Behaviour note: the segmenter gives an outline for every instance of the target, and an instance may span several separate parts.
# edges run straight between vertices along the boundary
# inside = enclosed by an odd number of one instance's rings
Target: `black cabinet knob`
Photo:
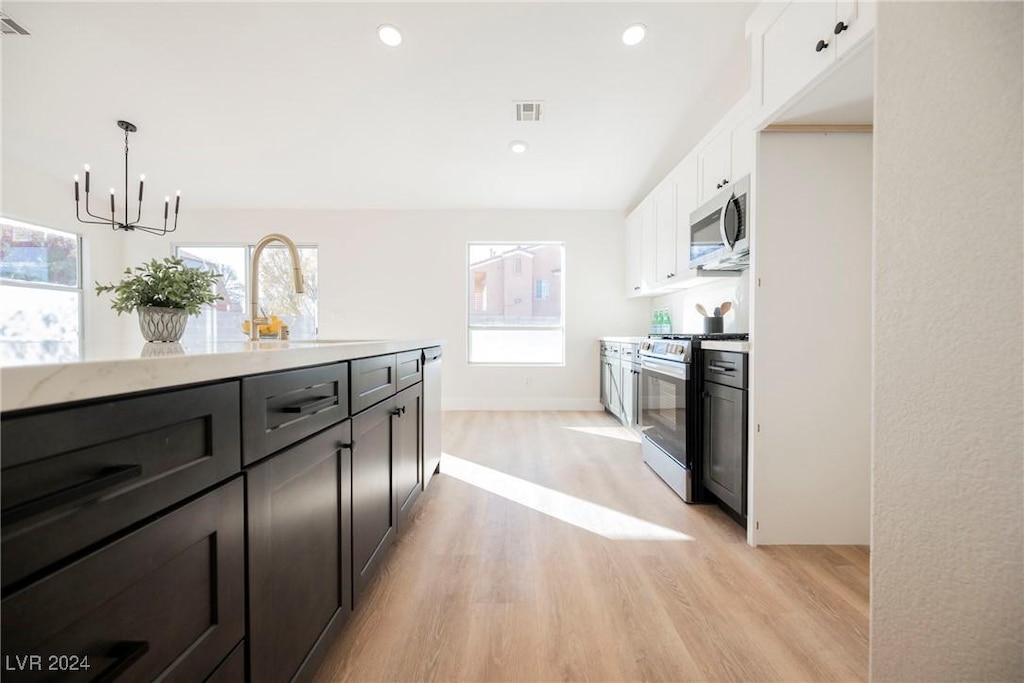
[[[835,25],[834,30],[834,35],[838,35],[849,28],[849,25],[841,21]]]
[[[676,274],[674,273],[669,273],[667,276],[667,278],[670,278],[675,277]]]
[[[828,47],[829,43],[823,39],[818,41],[815,50],[816,52],[820,52]]]
[[[716,184],[716,189],[720,189],[722,188],[722,184],[721,183],[717,183],[719,184]]]

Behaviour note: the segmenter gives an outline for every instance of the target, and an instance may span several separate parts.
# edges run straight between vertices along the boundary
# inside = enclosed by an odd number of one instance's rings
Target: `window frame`
[[[564,240],[468,240],[466,243],[464,269],[465,292],[463,298],[465,309],[466,337],[466,360],[468,365],[483,367],[513,367],[517,368],[532,367],[566,367],[566,312],[565,308],[566,294],[566,244]],[[561,248],[561,265],[558,274],[561,278],[560,297],[560,325],[502,326],[493,325],[483,326],[473,326],[470,321],[471,310],[470,301],[475,291],[473,274],[471,270],[470,251],[473,246],[512,245],[519,247],[542,246],[557,246]],[[557,330],[561,332],[560,360],[556,362],[514,361],[503,361],[493,362],[472,360],[472,338],[474,329],[494,331],[520,331],[527,330],[548,331]]]
[[[256,243],[244,242],[190,242],[172,242],[170,248],[172,257],[179,257],[179,250],[192,247],[199,248],[241,248],[245,249],[244,264],[244,274],[245,280],[243,310],[247,318],[250,307],[249,298],[251,290],[252,254]],[[296,249],[316,249],[317,277],[319,282],[319,260],[320,252],[318,243],[295,242]],[[320,308],[319,295],[316,301],[316,336],[319,337]],[[284,247],[284,245],[272,244],[266,248],[279,247]]]
[[[75,292],[78,296],[77,316],[78,320],[77,332],[77,360],[84,360],[85,313],[84,278],[83,237],[81,233],[27,222],[0,215],[0,223],[33,230],[51,231],[74,237],[76,241],[77,266],[76,270],[77,280],[75,287],[44,282],[33,282],[0,277],[0,284],[28,289],[36,289],[65,292]]]

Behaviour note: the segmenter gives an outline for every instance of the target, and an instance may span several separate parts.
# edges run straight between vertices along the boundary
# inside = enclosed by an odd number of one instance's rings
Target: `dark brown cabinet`
[[[412,387],[398,393],[394,400],[396,409],[392,411],[393,438],[394,504],[396,508],[394,515],[400,532],[408,523],[409,514],[423,488],[423,459],[422,436],[423,397],[422,384],[417,384]]]
[[[704,372],[702,413],[703,451],[703,482],[705,487],[725,505],[742,518],[746,515],[747,447],[747,401],[745,356],[740,353],[709,351],[704,354]]]
[[[68,672],[5,670],[4,680],[205,681],[216,683],[297,681],[310,678],[405,525],[424,485],[424,367],[422,350],[417,350],[240,378],[194,387],[2,414],[3,646],[6,666],[35,666],[29,655],[87,656],[89,668]]]
[[[351,609],[350,579],[351,561],[351,522],[349,514],[351,485],[350,422],[346,420],[247,470],[248,491],[249,587],[249,640],[251,647],[251,679],[252,683],[290,681],[302,667],[323,632],[336,620],[344,621]]]
[[[149,681],[154,680],[201,681],[213,672],[244,636],[245,595],[243,482],[240,477],[13,593],[2,601],[3,653],[8,664],[33,653],[42,657],[43,671],[4,671],[4,681],[92,681],[96,680]],[[58,674],[47,670],[53,655],[57,666],[76,664],[69,657],[87,658],[88,668]]]
[[[397,391],[401,391],[421,381],[422,379],[422,370],[423,358],[421,350],[398,353],[396,358],[397,376]]]
[[[351,361],[351,411],[353,415],[359,413],[373,405],[395,394],[397,389],[397,359],[395,354],[390,355],[359,359]]]
[[[42,569],[240,471],[239,383],[229,382],[135,397],[111,399],[87,405],[4,415],[0,425],[3,454],[2,485],[2,575],[5,588]]]
[[[394,400],[390,399],[354,417],[352,421],[352,516],[353,594],[355,603],[386,557],[396,533],[392,470],[392,414],[397,408]]]
[[[348,417],[348,363],[336,363],[327,365],[243,378],[242,382],[243,432],[243,463],[249,465],[297,441]]]

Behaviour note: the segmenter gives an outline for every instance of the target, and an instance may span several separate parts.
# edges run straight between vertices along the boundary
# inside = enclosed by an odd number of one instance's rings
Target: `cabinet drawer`
[[[704,381],[717,383],[741,389],[746,389],[747,385],[746,354],[736,352],[716,351],[703,351],[703,365]]]
[[[0,423],[2,435],[2,560],[3,582],[6,587],[49,565],[230,476],[240,469],[239,382],[225,383],[11,417],[4,415]]]
[[[348,417],[348,367],[345,362],[244,378],[242,382],[243,436],[243,463],[248,465]]]
[[[397,353],[397,391],[400,391],[422,381],[422,351],[419,350]]]
[[[49,654],[88,656],[89,669],[60,675],[60,681],[114,680],[123,681],[201,681],[212,673],[244,636],[244,486],[239,478],[7,597],[2,602],[3,653],[6,661],[14,661],[14,655],[39,654],[46,664]],[[44,671],[5,671],[4,681],[53,680],[53,675]]]
[[[397,390],[397,363],[396,356],[391,355],[360,359],[351,361],[351,405],[353,415],[395,394]]]

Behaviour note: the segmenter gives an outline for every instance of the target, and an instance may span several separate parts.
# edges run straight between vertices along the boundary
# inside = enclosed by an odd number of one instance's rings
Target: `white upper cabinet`
[[[755,98],[754,123],[757,129],[771,123],[777,116],[799,100],[842,60],[855,52],[872,35],[875,23],[876,0],[833,0],[829,2],[811,2],[795,1],[785,5],[772,2],[763,2],[751,16],[746,28],[752,39],[752,88]]]
[[[673,183],[676,193],[676,260],[677,284],[681,284],[694,281],[697,276],[696,271],[689,268],[690,232],[690,215],[698,206],[698,169],[696,155],[690,153],[680,164],[673,173],[675,182]]]
[[[745,97],[724,117],[720,125],[706,140],[697,157],[698,189],[698,203],[704,203],[728,184],[750,173],[753,167],[755,139],[749,97]]]
[[[676,184],[674,175],[670,175],[658,186],[653,195],[653,206],[655,225],[655,269],[654,286],[671,285],[672,280],[677,277],[677,240],[676,231],[677,217],[676,194]]]
[[[732,131],[727,128],[722,128],[717,134],[712,137],[698,155],[698,160],[700,183],[700,202],[706,201],[715,194],[725,184],[731,181]]]
[[[647,197],[638,210],[642,218],[641,225],[642,230],[641,243],[641,271],[642,291],[647,292],[652,288],[656,263],[656,255],[655,251],[656,243],[654,202],[652,197]]]
[[[627,217],[625,225],[626,235],[626,243],[625,247],[626,261],[625,274],[626,272],[626,297],[640,296],[643,292],[642,265],[642,215],[638,209]]]
[[[625,292],[627,297],[643,296],[651,292],[654,281],[656,236],[655,231],[655,213],[653,197],[649,197],[627,216],[625,223],[625,273],[626,277]]]
[[[738,108],[739,119],[732,133],[731,142],[732,176],[730,182],[752,173],[755,164],[756,132],[754,127],[753,106],[752,108],[749,98],[744,105]]]
[[[836,23],[833,30],[838,58],[842,58],[860,44],[862,40],[873,32],[875,25],[876,2],[860,0],[841,0],[837,2],[836,15]]]
[[[836,13],[835,3],[803,2],[791,2],[764,32],[762,51],[763,58],[762,106],[765,110],[774,111],[789,100],[806,84],[810,82],[833,62],[836,52],[833,31]]]

